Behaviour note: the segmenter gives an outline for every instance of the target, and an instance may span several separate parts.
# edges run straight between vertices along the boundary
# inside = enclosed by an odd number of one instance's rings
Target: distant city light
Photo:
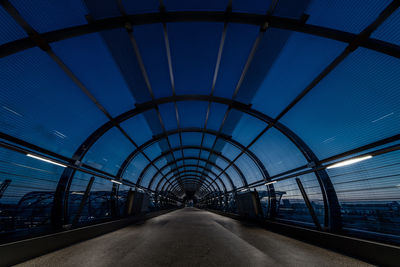
[[[33,158],[49,163],[59,166],[66,168],[67,166],[63,164],[53,161],[49,159],[48,159],[38,156],[31,154],[27,153],[29,154],[26,154],[26,156]]]
[[[336,163],[327,167],[327,169],[335,168],[340,167],[341,167],[349,165],[366,160],[372,158],[372,156],[370,155],[366,155],[368,156],[359,157],[351,159]]]
[[[111,180],[112,183],[121,184],[123,183],[120,182],[115,180]]]
[[[273,184],[278,182],[276,181],[271,181],[269,182],[268,182],[264,185],[268,185]]]

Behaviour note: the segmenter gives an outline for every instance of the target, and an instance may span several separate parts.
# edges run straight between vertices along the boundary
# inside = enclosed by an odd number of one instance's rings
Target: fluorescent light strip
[[[111,180],[112,183],[121,184],[123,183],[115,180]]]
[[[372,155],[366,155],[368,156],[359,157],[343,161],[336,163],[327,167],[327,169],[335,168],[340,167],[341,167],[349,165],[366,160],[372,158]]]
[[[59,163],[56,162],[42,157],[31,154],[27,153],[29,154],[26,154],[26,156],[33,158],[49,163],[59,166],[66,168],[67,166],[63,164]]]
[[[268,185],[273,184],[278,182],[276,181],[271,181],[269,182],[268,182],[264,185]]]

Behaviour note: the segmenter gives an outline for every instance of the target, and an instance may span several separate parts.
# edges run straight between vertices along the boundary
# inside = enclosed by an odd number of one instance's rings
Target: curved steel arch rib
[[[200,195],[204,195],[205,194],[201,192],[207,192],[207,194],[212,193],[212,191],[209,191],[211,190],[204,187],[203,188],[201,182],[197,180],[193,180],[187,179],[183,182],[184,186],[186,184],[192,184],[202,188],[198,191],[203,194]],[[179,186],[177,183],[175,183],[170,190],[173,193],[177,192],[177,190]]]
[[[223,180],[218,177],[218,181],[223,185],[225,191],[227,191],[226,186]],[[231,179],[227,174],[226,177],[230,182],[232,190],[233,189],[236,188],[235,187],[230,179]],[[223,171],[221,170],[223,169],[216,165],[212,165],[219,171]],[[213,178],[209,177],[211,178],[211,182],[210,185],[214,183],[216,184],[216,182],[215,178]],[[208,171],[208,169],[204,168],[207,166],[199,166],[198,168]],[[195,167],[196,165],[187,164],[186,167]],[[159,182],[159,183],[163,181],[166,178],[162,177]],[[193,170],[189,170],[186,172],[190,172]],[[153,176],[153,180],[157,176]],[[192,157],[194,158],[192,159],[198,159],[196,158]],[[215,175],[215,173],[211,173],[214,175]],[[161,187],[164,188],[164,185]],[[164,182],[164,183],[165,184],[167,181]],[[205,160],[202,161],[206,162]],[[169,187],[168,185],[167,189]],[[181,166],[184,167],[186,166]],[[171,179],[173,178],[172,176]],[[186,157],[185,159],[187,159]],[[183,173],[185,173],[184,171]],[[207,175],[206,177],[208,177]],[[183,161],[183,158],[182,159]],[[197,169],[196,170],[197,172]],[[200,176],[201,178],[201,175]]]
[[[187,174],[183,176],[182,177],[182,181],[189,179],[195,180],[199,182],[201,182],[200,178],[201,179],[205,177],[203,177],[198,175],[192,174]],[[217,187],[217,189],[211,182],[207,179],[206,179],[202,181],[206,181],[210,186],[211,184],[212,189],[209,190],[217,191],[217,190],[218,187],[218,191],[222,191],[216,183]],[[170,185],[167,186],[169,187],[164,190],[166,191],[172,191],[172,189],[179,181],[175,179]]]
[[[172,184],[171,180],[176,180],[177,178],[183,177],[189,173],[193,175],[195,175],[192,173],[200,173],[200,171],[194,170],[184,170],[179,177],[176,177],[179,175],[173,175],[173,172],[169,172],[169,174],[167,176],[170,174],[172,174],[172,176],[167,178],[165,178],[169,180],[169,182],[167,181],[166,180],[163,184],[163,179],[159,179],[161,180],[157,183],[157,191],[161,184],[162,183],[161,191],[165,190]],[[200,176],[202,175],[197,175],[195,176],[199,176],[199,178],[209,179],[209,184],[215,184],[219,187],[217,183],[215,182],[213,178],[207,175],[203,175],[203,177]],[[221,180],[223,179],[218,179],[219,183],[220,181],[222,185],[223,186],[225,191],[227,191],[225,183]],[[178,166],[178,169],[183,168],[185,168],[185,166]],[[186,167],[194,167],[194,165],[186,165]],[[166,189],[165,187],[167,184],[167,183],[168,182],[168,185]],[[215,175],[214,173],[211,174]]]
[[[178,169],[184,168],[185,166],[178,166],[178,168],[172,169],[164,176],[167,177],[171,174],[173,175],[172,176],[168,178],[164,178],[168,180],[164,182],[162,187],[161,190],[162,191],[163,191],[166,184],[175,177],[177,176],[172,174],[175,172]],[[200,170],[201,169],[210,173],[216,177],[217,175],[212,170],[207,168],[203,166],[200,166]],[[201,172],[197,170],[185,170],[181,172],[184,173],[199,173],[201,177]],[[158,191],[159,187],[160,187],[162,182],[163,182],[163,179],[160,179],[160,181],[158,181],[155,191]],[[213,182],[216,184],[214,178],[210,177],[208,174],[203,176],[207,177]],[[226,190],[227,192],[225,184],[222,180],[223,179],[218,179],[221,183],[224,188],[225,192]],[[188,167],[195,167],[198,165],[186,165],[187,168]],[[227,179],[231,179],[230,178],[227,174]]]
[[[176,163],[186,160],[198,160],[199,158],[195,157],[182,157],[184,158],[180,158],[176,159]],[[156,173],[149,182],[147,188],[150,188],[153,183],[154,179],[158,176],[159,173]],[[174,164],[174,163],[171,162],[166,164],[160,168],[161,171],[170,166]],[[209,164],[216,168],[218,169],[216,170],[222,171],[223,169],[214,163],[210,162]],[[231,180],[228,180],[231,185],[232,188],[235,188],[233,181]],[[206,159],[200,158],[200,160],[201,161],[206,163],[207,165],[208,163]],[[184,164],[182,167],[193,166],[190,164]],[[230,179],[230,177],[228,178]],[[225,183],[224,184],[225,186]]]
[[[273,127],[279,131],[292,141],[296,147],[300,150],[310,164],[314,165],[319,164],[319,160],[309,147],[295,134],[289,129],[279,122],[274,122],[272,118],[258,111],[253,109],[248,105],[225,98],[203,95],[173,95],[175,96],[166,97],[158,99],[141,104],[136,105],[136,108],[128,111],[114,118],[113,120],[106,123],[91,134],[81,145],[74,154],[73,159],[77,160],[76,165],[80,163],[86,153],[95,142],[103,135],[114,126],[119,124],[130,118],[146,111],[157,107],[157,105],[174,102],[195,100],[193,101],[208,101],[227,105],[232,108],[250,115],[259,119],[269,124],[273,122]],[[320,185],[324,200],[325,212],[325,220],[332,219],[340,214],[340,210],[336,194],[332,184],[325,170],[320,171],[316,171],[317,178]],[[55,204],[59,209],[66,210],[60,206],[64,204],[57,195],[61,193],[61,199],[63,199],[65,191],[74,173],[73,169],[67,168],[64,172],[57,187],[55,200]],[[138,147],[141,149],[146,146],[142,145]],[[267,173],[264,168],[263,174]],[[250,150],[245,151],[250,153]]]
[[[357,35],[352,33],[314,25],[306,24],[303,19],[295,19],[273,16],[266,16],[262,14],[255,14],[232,12],[228,13],[221,11],[181,11],[177,12],[151,13],[122,16],[90,21],[91,23],[57,30],[40,34],[39,37],[49,43],[55,42],[83,35],[112,29],[123,28],[129,23],[134,26],[148,24],[176,22],[222,22],[248,24],[252,25],[261,26],[266,24],[270,27],[305,33],[348,43],[353,42]],[[0,57],[4,57],[36,46],[43,47],[43,43],[33,38],[27,37],[1,45],[0,48]],[[367,40],[360,44],[360,46],[396,57],[400,57],[400,46],[372,38],[368,38]]]
[[[199,150],[201,149],[210,153],[220,158],[225,162],[229,164],[229,163],[233,162],[228,158],[226,157],[221,153],[214,151],[209,148],[197,146],[184,146],[180,147],[177,147],[171,150],[165,152],[161,154],[151,162],[155,163],[154,164],[169,154],[182,149],[184,150],[188,149]],[[150,162],[143,170],[139,176],[137,183],[139,186],[145,176],[146,171],[150,168],[151,164]],[[241,171],[237,166],[237,165],[233,163],[232,165],[235,170],[238,174],[242,181],[243,185],[246,185],[245,181],[245,177]],[[215,166],[216,164],[217,163],[210,162],[203,158],[197,157],[186,157],[184,158],[190,159],[201,160],[211,164]],[[231,181],[232,188],[234,187],[234,183]],[[150,185],[152,181],[151,180],[147,186],[149,186]]]
[[[123,174],[130,163],[139,153],[155,143],[159,142],[171,135],[179,133],[190,132],[195,132],[202,133],[202,132],[216,136],[218,134],[217,131],[210,130],[201,128],[182,128],[168,131],[165,135],[163,134],[158,135],[147,141],[129,155],[124,161],[121,165],[120,169],[118,172],[120,178]],[[233,145],[243,151],[245,148],[242,144],[235,140],[230,137],[220,133],[220,139]],[[263,165],[259,159],[250,151],[244,152],[252,159],[259,168],[264,169]],[[241,172],[239,168],[235,164],[235,170],[239,170],[239,175],[242,180],[244,186],[247,186],[247,181],[244,176]],[[212,151],[215,155],[222,157],[226,157],[216,151]],[[140,175],[137,183],[140,184],[141,182],[142,175]],[[202,147],[202,149],[211,152],[209,148]],[[170,153],[170,150],[166,151]],[[147,169],[149,166],[146,166]],[[151,165],[151,161],[149,164]]]

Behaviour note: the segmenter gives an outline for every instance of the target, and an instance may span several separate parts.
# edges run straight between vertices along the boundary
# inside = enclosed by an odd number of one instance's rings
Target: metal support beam
[[[74,226],[78,224],[80,217],[86,202],[89,196],[91,189],[92,186],[95,179],[95,178],[96,177],[92,176],[89,181],[83,196],[80,203],[79,207],[72,222],[73,227]]]
[[[320,230],[322,229],[318,219],[315,212],[314,208],[313,208],[311,203],[305,190],[300,179],[298,178],[296,178],[296,182],[298,186],[303,198],[311,216],[314,223],[317,229]]]
[[[91,21],[90,23],[57,30],[40,34],[41,38],[48,43],[52,43],[79,36],[119,28],[125,28],[127,18],[133,26],[139,25],[178,22],[220,22],[237,23],[261,26],[266,24],[270,27],[304,33],[343,42],[349,43],[358,35],[351,33],[315,25],[305,24],[302,19],[292,19],[283,17],[271,16],[266,16],[262,14],[256,14],[233,12],[227,17],[225,11],[178,11],[180,12],[149,13],[128,15],[127,17],[121,16]],[[7,43],[0,46],[0,57],[4,57],[40,45],[31,38],[23,38],[18,40]],[[367,38],[360,46],[396,57],[400,57],[400,46],[372,38]]]

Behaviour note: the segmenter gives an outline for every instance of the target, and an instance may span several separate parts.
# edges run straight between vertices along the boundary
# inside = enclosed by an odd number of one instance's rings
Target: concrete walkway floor
[[[352,258],[280,235],[262,229],[255,226],[247,225],[232,219],[209,212],[193,208],[185,208],[151,219],[140,225],[133,225],[119,230],[45,255],[20,264],[19,266],[147,266],[242,266],[250,267],[257,266],[368,266],[368,264]]]

